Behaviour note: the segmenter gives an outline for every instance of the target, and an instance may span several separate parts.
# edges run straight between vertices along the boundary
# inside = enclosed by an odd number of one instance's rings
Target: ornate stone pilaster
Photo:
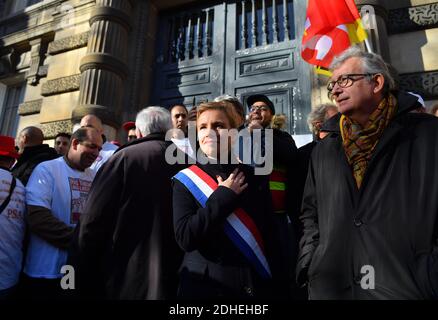
[[[42,44],[42,40],[43,39],[39,38],[30,41],[31,51],[31,57],[30,68],[28,72],[26,77],[27,79],[27,83],[30,85],[37,85],[39,80],[38,71],[41,64],[42,58],[41,59],[42,51],[41,53]]]
[[[385,60],[389,62],[390,58],[389,52],[388,41],[387,23],[388,19],[388,12],[384,5],[384,1],[380,0],[355,0],[359,10],[362,15],[366,12],[370,12],[366,19],[362,19],[367,30],[372,51],[381,55]]]
[[[96,5],[91,14],[90,23],[91,27],[88,38],[87,53],[82,59],[80,65],[81,73],[79,103],[72,113],[73,122],[77,122],[84,114],[93,113],[100,117],[105,124],[118,128],[120,124],[120,112],[126,79],[128,74],[127,57],[128,39],[130,28],[131,1],[122,0],[97,0]]]

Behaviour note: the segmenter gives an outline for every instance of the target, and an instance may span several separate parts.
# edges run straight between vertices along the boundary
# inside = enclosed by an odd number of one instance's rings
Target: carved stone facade
[[[46,77],[48,72],[48,65],[43,65],[45,66],[40,66],[38,70],[38,76],[42,78],[42,77]]]
[[[56,135],[57,133],[62,132],[72,132],[73,127],[72,122],[69,118],[68,120],[54,121],[55,122],[46,123],[42,123],[40,127],[43,132],[45,138],[48,139],[53,139]]]
[[[400,76],[400,88],[420,94],[424,98],[427,108],[438,102],[438,57],[437,53],[438,41],[438,1],[416,0],[387,1],[381,0],[354,0],[359,7],[368,6],[374,13],[373,19],[374,23],[368,31],[369,39],[373,51],[382,55],[398,72]],[[324,87],[327,79],[319,77],[316,81],[316,85],[322,88],[314,93],[313,104],[328,102],[325,96],[326,91]]]
[[[42,99],[37,99],[39,100],[28,101],[19,105],[19,107],[18,112],[20,116],[35,114],[40,112],[42,104]]]
[[[402,74],[400,77],[400,87],[406,90],[413,91],[420,94],[425,99],[434,99],[438,98],[438,70],[434,71],[414,73],[410,74]]]
[[[421,95],[426,101],[426,107],[429,107],[438,101],[438,57],[437,53],[438,43],[438,2],[430,1],[415,1],[415,6],[409,6],[406,5],[399,8],[390,8],[388,16],[388,43],[391,49],[390,62],[400,74],[400,88],[415,92]]]
[[[122,102],[125,89],[125,82],[128,76],[127,54],[129,32],[132,28],[130,15],[132,8],[131,1],[121,0],[96,0],[96,6],[91,13],[90,24],[90,34],[86,54],[80,61],[81,81],[81,87],[78,106],[74,108],[72,115],[73,121],[79,121],[81,117],[88,113],[97,114],[105,123],[110,125],[114,128],[119,128],[121,124],[120,119]]]
[[[43,84],[41,90],[41,96],[49,96],[69,92],[79,90],[80,78],[80,73],[75,75],[69,76],[56,79],[50,80]]]
[[[413,7],[408,7],[391,10],[389,12],[389,32],[393,34],[394,33],[408,32],[412,31],[421,30],[438,27],[438,3],[432,3]]]
[[[48,48],[48,52],[50,55],[54,55],[60,53],[76,49],[87,46],[89,36],[89,32],[88,31],[86,32],[57,40],[50,43]]]
[[[156,49],[164,36],[159,27],[161,14],[170,9],[186,5],[188,12],[205,2],[192,0],[45,0],[37,3],[19,12],[0,18],[0,105],[6,103],[6,88],[21,85],[25,86],[23,99],[16,110],[19,117],[18,131],[29,125],[41,125],[47,138],[51,139],[57,132],[71,130],[73,123],[86,113],[91,112],[98,114],[104,121],[108,138],[124,138],[124,132],[119,129],[122,122],[132,120],[138,110],[152,101],[154,83],[158,79],[152,75],[156,65],[163,56],[155,56]],[[376,22],[375,29],[369,32],[371,47],[399,70],[401,87],[421,94],[429,107],[438,97],[438,1],[422,0],[387,1],[383,0],[356,0],[358,7],[370,6],[375,14]],[[256,60],[244,54],[236,55],[234,82],[255,77],[262,77],[273,72],[311,72],[310,66],[306,69],[299,65],[299,50],[281,49],[277,55]],[[190,85],[205,86],[217,75],[212,65],[205,64],[195,68],[186,68],[180,72],[163,70],[162,76],[166,88],[177,91]],[[311,91],[311,106],[326,102],[325,78],[313,76],[310,83],[298,83],[286,89],[298,94]],[[189,106],[207,98],[206,91],[202,91],[185,102]],[[304,24],[303,17],[296,17],[296,24]],[[234,93],[240,94],[242,90],[238,87]],[[300,39],[302,35],[297,32],[296,39]],[[302,90],[307,85],[311,90]]]

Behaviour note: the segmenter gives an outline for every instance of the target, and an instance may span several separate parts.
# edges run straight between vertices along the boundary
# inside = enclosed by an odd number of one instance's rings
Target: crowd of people
[[[151,106],[140,111],[134,120],[122,125],[128,141],[121,146],[106,140],[101,120],[94,114],[84,115],[76,132],[56,135],[53,148],[45,144],[43,132],[38,127],[26,127],[16,138],[0,135],[0,299],[133,299],[146,300],[179,299],[183,300],[260,299],[269,300],[338,299],[438,299],[438,171],[433,170],[438,162],[438,118],[426,113],[421,96],[399,90],[387,65],[380,56],[352,47],[334,59],[327,87],[329,97],[335,104],[318,105],[309,115],[308,122],[314,141],[298,149],[292,136],[284,131],[285,116],[276,114],[275,103],[264,94],[248,96],[245,107],[235,96],[223,95],[188,109],[180,103],[167,108]],[[73,266],[75,282],[66,289],[61,284],[64,266]],[[270,161],[270,171],[262,174],[258,170]],[[171,162],[181,152],[183,161]]]

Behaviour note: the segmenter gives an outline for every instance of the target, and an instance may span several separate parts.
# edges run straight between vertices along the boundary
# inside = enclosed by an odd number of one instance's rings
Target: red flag
[[[309,0],[308,5],[306,18],[305,29],[302,41],[302,49],[301,54],[303,59],[309,63],[320,67],[329,68],[330,64],[334,57],[355,43],[358,43],[366,39],[367,35],[362,25],[359,13],[353,0]]]

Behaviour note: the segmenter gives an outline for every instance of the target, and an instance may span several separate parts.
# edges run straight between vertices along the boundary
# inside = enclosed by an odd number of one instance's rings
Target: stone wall
[[[20,116],[18,131],[27,126],[32,125],[40,126],[44,131],[46,139],[52,139],[58,130],[71,130],[71,112],[78,103],[80,74],[79,65],[80,59],[84,55],[88,40],[90,13],[96,2],[92,0],[73,0],[67,1],[53,0],[39,3],[0,21],[0,41],[2,55],[10,54],[10,68],[0,75],[0,81],[9,82],[18,74],[24,75],[26,82],[26,88],[23,102],[19,107],[18,112]]]
[[[157,35],[156,24],[160,10],[176,5],[170,0],[152,2],[133,0],[49,0],[30,7],[0,20],[0,83],[10,85],[26,80],[26,89],[24,99],[18,110],[20,117],[18,130],[29,125],[40,125],[49,140],[60,130],[70,130],[73,125],[71,118],[77,118],[90,111],[98,113],[103,117],[108,138],[124,138],[124,133],[117,130],[123,121],[132,120],[139,109],[148,104],[153,81],[154,47]],[[357,6],[370,5],[375,7],[377,26],[370,39],[374,49],[385,57],[399,71],[402,87],[418,92],[424,97],[428,106],[438,101],[438,12],[438,2],[425,0],[356,0]],[[327,78],[313,74],[312,83],[312,106],[329,101],[325,87]]]
[[[391,49],[391,62],[400,74],[401,86],[406,89],[412,90],[422,95],[426,102],[427,108],[438,102],[438,1],[423,1],[417,0],[411,2],[411,6],[395,6],[394,1],[389,12],[389,31],[388,42]]]

